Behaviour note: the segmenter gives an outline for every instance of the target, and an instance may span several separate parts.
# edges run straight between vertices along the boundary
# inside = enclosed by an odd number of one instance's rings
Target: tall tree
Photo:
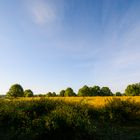
[[[101,90],[101,94],[99,95],[104,96],[109,96],[113,95],[110,89],[108,88],[110,87],[102,87]]]
[[[56,95],[56,93],[54,92],[52,92],[52,96],[55,97]]]
[[[28,89],[24,91],[24,96],[27,97],[33,97],[33,93],[32,90]]]
[[[126,89],[125,90],[125,95],[131,96],[135,96],[140,95],[140,83],[138,83],[134,84],[128,85]]]
[[[90,88],[91,90],[91,96],[100,96],[100,91],[101,93],[100,88],[99,86],[94,86]]]
[[[65,90],[61,90],[59,95],[62,97],[65,95]]]
[[[49,92],[45,95],[48,97],[52,97],[53,96],[52,92]]]
[[[118,96],[122,96],[122,93],[120,92],[116,92],[115,95]]]
[[[23,97],[24,95],[24,91],[21,85],[17,84],[13,84],[15,85],[12,85],[7,93],[7,96],[12,97]]]
[[[69,87],[65,90],[65,94],[63,95],[68,96],[76,96],[76,95],[73,90],[73,89]]]
[[[83,85],[83,87],[79,89],[78,94],[78,96],[90,96],[91,95],[91,91],[89,87],[85,85],[84,87]]]

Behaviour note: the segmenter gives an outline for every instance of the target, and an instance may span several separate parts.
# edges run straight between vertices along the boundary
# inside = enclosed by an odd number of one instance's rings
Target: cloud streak
[[[28,1],[28,9],[30,13],[31,17],[32,15],[32,19],[36,24],[40,25],[44,25],[53,23],[56,19],[56,10],[53,4],[52,4],[48,1],[38,0],[34,0],[36,1],[32,1],[29,3]]]

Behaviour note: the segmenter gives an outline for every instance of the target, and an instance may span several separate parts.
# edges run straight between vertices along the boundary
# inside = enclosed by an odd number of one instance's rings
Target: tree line
[[[73,89],[69,87],[64,90],[61,90],[58,95],[54,92],[48,92],[45,94],[34,95],[33,91],[30,89],[28,89],[24,90],[22,86],[19,84],[15,84],[11,86],[9,90],[6,94],[7,97],[28,97],[41,96],[39,97],[43,96],[52,97],[58,96],[62,97],[77,96],[115,96],[113,95],[118,96],[136,96],[140,95],[140,83],[134,83],[136,84],[131,84],[126,87],[125,92],[125,93],[118,92],[114,93],[113,94],[109,87],[102,87],[96,86],[90,87],[86,85],[82,87],[78,90],[78,93],[75,93]]]

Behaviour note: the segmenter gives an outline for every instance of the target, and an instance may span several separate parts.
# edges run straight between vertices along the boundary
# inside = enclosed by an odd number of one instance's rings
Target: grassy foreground
[[[76,140],[84,140],[82,139],[91,140],[115,140],[122,139],[133,140],[140,139],[140,97],[78,97],[52,97],[50,98],[29,98],[7,99],[0,99],[0,139],[3,140],[31,140],[40,140],[52,139],[63,140],[67,139]]]

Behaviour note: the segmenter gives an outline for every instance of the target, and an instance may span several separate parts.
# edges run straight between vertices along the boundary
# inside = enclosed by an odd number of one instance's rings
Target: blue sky
[[[109,86],[113,92],[118,91],[123,92],[128,84],[140,82],[140,12],[140,0],[11,0],[1,0],[0,3],[0,93],[2,94],[6,93],[11,85],[17,83],[21,84],[25,90],[26,89],[30,88],[36,93],[45,93],[49,91],[55,91],[57,92],[68,87],[72,87],[76,92],[82,85],[94,86],[92,85]]]

